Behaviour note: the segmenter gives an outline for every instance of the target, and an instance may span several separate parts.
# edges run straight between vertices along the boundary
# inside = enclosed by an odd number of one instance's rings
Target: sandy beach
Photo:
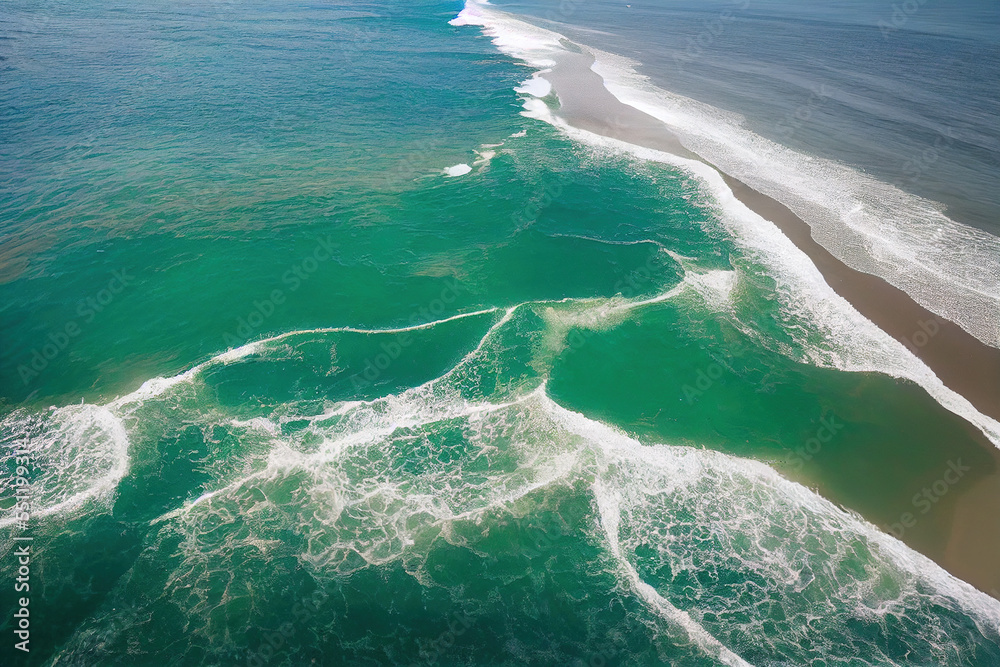
[[[718,170],[736,197],[753,211],[776,225],[816,266],[828,284],[867,318],[913,352],[950,388],[965,397],[982,413],[1000,421],[1000,349],[988,346],[952,322],[929,311],[904,292],[879,277],[850,268],[813,239],[809,225],[785,205]],[[909,544],[981,590],[1000,598],[1000,566],[993,561],[994,545],[1000,543],[1000,522],[993,520],[991,508],[1000,506],[1000,474],[992,470],[941,510],[949,517],[936,522],[936,527],[902,538]],[[590,68],[595,58],[586,53],[565,54],[544,76],[552,85],[561,106],[556,114],[571,126],[625,142],[700,161],[719,169],[684,147],[680,140],[658,119],[621,102],[606,89],[602,78]],[[977,438],[1000,466],[1000,452],[980,433]]]

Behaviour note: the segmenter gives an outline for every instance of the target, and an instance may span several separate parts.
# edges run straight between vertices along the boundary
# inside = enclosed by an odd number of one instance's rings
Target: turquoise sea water
[[[497,0],[498,6],[518,12],[570,39],[614,54],[597,60],[616,85],[617,95],[665,121],[697,154],[789,207],[811,226],[813,237],[850,267],[885,278],[935,313],[956,322],[989,345],[1000,346],[1000,139],[996,105],[1000,64],[1000,5],[969,0],[951,2],[840,0],[819,3],[790,0],[639,0],[634,3],[534,0]]]
[[[15,2],[0,13],[0,182],[3,494],[3,663],[47,665],[672,664],[1000,665],[1000,606],[919,554],[943,559],[956,492],[943,493],[925,515],[909,499],[959,461],[969,468],[954,486],[970,489],[996,466],[987,439],[930,382],[850,355],[890,345],[871,332],[846,340],[822,318],[824,303],[743,233],[708,186],[685,169],[572,137],[522,111],[525,96],[514,91],[533,71],[499,50],[473,26],[449,26],[462,4],[164,2],[152,6]],[[16,650],[17,572],[15,537],[30,537],[30,654]],[[897,540],[885,532],[908,511],[920,519]],[[16,506],[19,475],[30,481],[28,518]],[[31,452],[20,473],[17,448]]]

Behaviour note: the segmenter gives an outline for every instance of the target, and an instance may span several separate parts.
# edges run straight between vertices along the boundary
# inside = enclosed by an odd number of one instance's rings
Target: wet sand
[[[774,224],[811,259],[830,287],[889,335],[903,343],[937,375],[945,385],[968,399],[980,412],[1000,421],[1000,350],[984,344],[956,324],[929,311],[899,289],[879,277],[850,268],[813,239],[809,225],[782,203],[718,170],[736,197],[749,208]],[[590,68],[595,59],[588,53],[573,53],[562,57],[556,66],[542,76],[551,83],[561,105],[557,115],[572,126],[621,141],[709,163],[686,148],[661,121],[619,101],[604,86],[603,79]],[[991,473],[952,503],[951,515],[937,535],[905,540],[959,577],[1000,599],[1000,474]],[[1000,453],[981,433],[977,438],[999,463]]]

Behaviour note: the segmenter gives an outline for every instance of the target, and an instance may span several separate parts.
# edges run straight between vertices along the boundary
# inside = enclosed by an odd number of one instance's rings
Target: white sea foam
[[[467,2],[464,8],[449,24],[457,26],[479,25],[498,48],[507,53],[516,53],[518,57],[533,66],[541,68],[554,66],[555,62],[551,55],[561,48],[559,42],[561,36],[556,33],[536,27],[526,23],[514,30],[508,30],[503,23],[497,21],[497,17],[502,15],[485,2]]]
[[[456,177],[466,175],[472,171],[472,166],[462,163],[444,169],[444,172],[447,177]]]
[[[667,164],[684,170],[696,177],[719,205],[719,217],[735,240],[768,268],[778,282],[778,294],[789,321],[803,318],[824,333],[824,344],[821,348],[804,339],[799,341],[808,351],[810,363],[851,371],[881,372],[916,382],[946,408],[970,421],[1000,448],[1000,423],[978,412],[967,399],[947,387],[921,360],[855,310],[849,303],[830,288],[812,262],[773,224],[752,211],[736,198],[716,170],[706,164],[600,136],[568,126],[539,99],[528,98],[523,115],[552,124],[574,140],[602,150]],[[560,35],[537,27],[473,0],[467,0],[466,10],[470,10],[462,25],[479,25],[501,51],[541,69],[550,67],[564,51]],[[592,68],[606,80],[610,91],[624,101],[654,116],[650,95],[662,93],[641,82],[645,80],[634,72],[631,61],[595,50],[598,60]],[[709,136],[717,126],[733,127],[736,121],[729,115],[701,105],[705,117],[690,115],[685,123],[657,112],[671,128],[680,127],[682,139],[700,122],[699,136]],[[1000,252],[982,265],[988,269],[1000,259]],[[747,148],[747,160],[763,159]],[[716,155],[710,151],[702,156],[715,161]],[[1000,288],[992,294],[1000,300]],[[690,146],[700,152],[701,144]],[[968,321],[958,320],[968,329]]]
[[[34,474],[29,493],[31,506],[29,524],[39,518],[75,510],[92,502],[103,502],[111,497],[130,466],[128,433],[119,418],[106,407],[84,404],[53,409],[49,415],[32,415],[20,410],[8,415],[0,424],[0,433],[5,444],[3,458],[11,461],[18,450],[31,452],[29,468]],[[6,527],[19,522],[14,508],[0,516],[0,527]]]
[[[689,272],[684,280],[716,311],[723,311],[731,305],[733,291],[738,281],[738,271],[732,270],[713,270],[702,272]]]
[[[515,88],[516,92],[533,96],[533,97],[542,98],[547,96],[552,92],[552,87],[550,83],[537,72],[534,76],[521,83],[519,87]]]
[[[618,574],[622,594],[633,595],[649,609],[650,619],[641,619],[670,642],[694,647],[723,664],[746,665],[730,638],[734,631],[757,638],[771,654],[805,665],[817,656],[844,655],[869,637],[853,626],[903,615],[921,631],[901,633],[907,648],[939,665],[968,638],[954,631],[944,608],[971,619],[990,642],[995,639],[1000,605],[862,520],[758,463],[696,448],[645,444],[610,426],[560,406],[545,393],[544,375],[511,392],[498,383],[487,397],[474,397],[479,374],[498,373],[512,344],[535,345],[524,333],[534,313],[609,307],[608,320],[649,301],[617,298],[524,303],[505,309],[474,348],[449,372],[424,384],[375,399],[334,403],[318,415],[307,405],[281,404],[271,416],[227,422],[268,436],[269,450],[220,471],[183,505],[159,517],[143,555],[173,567],[150,597],[167,596],[197,628],[225,602],[203,596],[218,574],[252,558],[294,557],[320,582],[369,567],[399,562],[419,581],[434,585],[426,560],[439,541],[465,547],[470,522],[487,529],[527,497],[553,488],[590,490],[600,523],[581,528],[607,554],[586,566]],[[668,293],[700,293],[689,275],[703,276],[710,292],[725,292],[731,281],[688,265],[684,281]],[[727,568],[741,573],[737,583],[713,585],[716,573]],[[221,416],[211,409],[192,416],[204,427],[217,423]],[[650,574],[671,571],[682,587]],[[279,423],[306,422],[307,427],[284,432]],[[283,346],[300,331],[274,338]],[[134,598],[135,578],[129,591],[114,594]],[[886,658],[869,664],[899,664]],[[192,414],[175,417],[190,424]],[[268,343],[256,349],[267,355]]]
[[[902,289],[928,309],[956,323],[987,344],[1000,347],[1000,238],[951,220],[942,211],[940,205],[904,191],[837,162],[802,154],[755,134],[743,127],[741,118],[657,88],[635,72],[635,62],[594,49],[597,59],[593,68],[605,81],[605,85],[619,100],[663,121],[694,152],[761,192],[783,202],[810,225],[814,239],[851,267],[880,276]]]
[[[451,320],[489,314],[500,315],[479,342],[451,371],[422,385],[380,398],[332,403],[318,415],[284,403],[271,416],[223,422],[270,436],[266,458],[243,461],[246,471],[207,482],[194,499],[159,517],[143,546],[139,566],[171,567],[164,580],[128,574],[108,597],[107,612],[69,638],[57,661],[75,662],[95,636],[108,643],[132,623],[121,609],[161,599],[183,612],[190,634],[211,633],[212,623],[239,592],[225,582],[222,596],[207,595],[254,559],[294,557],[319,582],[374,565],[398,562],[416,579],[430,586],[425,559],[440,541],[465,547],[465,538],[454,526],[509,511],[518,500],[554,485],[590,489],[600,522],[589,536],[609,553],[622,590],[635,594],[653,616],[638,620],[672,637],[678,629],[705,654],[728,664],[746,664],[720,632],[738,630],[783,656],[774,643],[787,640],[791,650],[805,650],[793,664],[844,655],[872,639],[851,624],[896,618],[897,638],[920,655],[933,654],[924,664],[946,664],[968,627],[950,635],[952,616],[968,616],[988,640],[995,641],[1000,605],[889,536],[760,463],[695,448],[645,444],[612,427],[561,407],[546,394],[544,383],[509,391],[498,380],[492,396],[473,396],[475,373],[497,373],[494,362],[514,341],[523,342],[528,314],[566,315],[569,322],[581,309],[599,312],[601,317],[576,320],[613,322],[625,312],[693,292],[711,306],[725,307],[738,280],[739,271],[704,271],[676,254],[685,270],[684,281],[664,294],[644,299],[572,299],[488,309],[400,329],[327,328],[290,332],[222,353],[173,378],[156,378],[107,406],[60,407],[41,442],[73,441],[86,467],[111,470],[99,485],[79,486],[93,474],[57,480],[51,513],[83,492],[93,498],[128,469],[127,442],[118,414],[197,381],[201,371],[214,365],[239,363],[305,336],[348,332],[378,334],[430,328]],[[695,172],[721,203],[723,221],[747,248],[775,266],[789,301],[830,302],[829,289],[809,262],[774,228],[737,204],[714,170],[648,151],[639,155]],[[924,371],[864,321],[834,298],[828,312],[814,304],[803,311],[834,333],[858,336],[912,372]],[[857,339],[843,349],[816,350],[817,363],[845,366],[878,364],[855,350]],[[681,610],[684,593],[649,573],[664,565],[703,595]],[[711,576],[725,566],[746,574],[733,587],[702,585],[696,574]],[[589,135],[581,139],[616,152],[629,148]],[[285,435],[279,425],[290,420],[309,423],[303,430]],[[774,632],[765,630],[778,610],[788,619]],[[713,621],[707,611],[732,612],[724,624]],[[221,417],[208,410],[199,426],[213,426]],[[83,451],[97,441],[99,456]],[[808,640],[814,653],[800,648]]]
[[[780,600],[792,634],[804,637],[809,614],[821,619],[827,609],[831,625],[839,624],[842,617],[900,616],[913,611],[914,605],[943,596],[957,603],[987,636],[995,636],[1000,628],[1000,602],[980,592],[854,514],[848,513],[801,485],[786,480],[766,465],[708,450],[643,444],[616,429],[564,408],[542,394],[543,405],[559,426],[595,445],[602,456],[593,488],[611,551],[619,559],[630,582],[649,603],[672,618],[675,607],[649,588],[633,565],[637,550],[655,551],[675,576],[683,572],[711,572],[718,566],[761,576],[775,588],[767,594],[770,600]],[[745,582],[728,602],[700,598],[701,613],[722,609],[757,616],[754,599],[764,592]],[[858,539],[874,547],[896,572],[881,572],[875,559],[859,572],[853,565],[841,570],[841,562],[855,559]],[[924,629],[933,649],[949,652],[948,636],[938,627]],[[822,594],[817,586],[801,600],[797,596],[817,577],[823,577]],[[754,636],[770,644],[781,638],[760,629]],[[880,580],[892,579],[893,585],[878,591]],[[812,571],[817,566],[828,568],[818,574]],[[887,659],[876,664],[899,664]],[[811,641],[826,641],[813,635]]]
[[[487,164],[496,156],[496,152],[492,150],[484,150],[482,151],[477,151],[478,158],[475,160],[474,165],[477,166],[481,166]]]
[[[592,489],[596,500],[609,549],[624,572],[632,588],[640,598],[660,616],[683,632],[687,640],[696,642],[704,651],[726,665],[750,665],[725,646],[692,619],[690,615],[674,606],[653,587],[643,580],[627,557],[622,553],[619,537],[621,494],[615,489],[610,489],[599,479],[593,483]]]
[[[253,428],[267,433],[273,436],[277,436],[280,430],[279,424],[272,420],[261,417],[257,417],[247,420],[234,419],[229,422],[237,428]]]
[[[7,415],[0,424],[0,438],[31,450],[36,458],[34,466],[41,474],[32,487],[32,518],[54,514],[71,513],[93,500],[101,501],[111,497],[130,466],[128,424],[135,423],[137,410],[152,400],[162,398],[181,387],[196,385],[202,372],[211,366],[233,364],[267,350],[269,345],[297,336],[338,333],[391,334],[432,328],[448,322],[495,313],[497,309],[490,308],[446,317],[439,320],[403,327],[380,329],[337,327],[293,331],[249,343],[221,353],[173,377],[148,379],[135,391],[103,405],[84,404],[54,408],[50,414],[32,414],[19,410]],[[280,426],[262,417],[249,420],[229,420],[233,426],[258,429],[276,436]],[[9,510],[0,519],[0,527],[15,524],[18,519]],[[341,404],[338,409],[347,411],[358,402]],[[13,444],[4,450],[9,458],[15,450]]]
[[[744,129],[742,117],[653,86],[646,77],[637,73],[635,60],[590,48],[596,59],[592,69],[604,79],[606,87],[619,100],[663,121],[691,150],[752,187],[783,202],[811,226],[814,238],[852,268],[878,275],[907,292],[928,309],[957,323],[985,343],[1000,347],[1000,238],[948,219],[938,204],[908,193],[837,162],[802,154]],[[560,34],[543,29],[475,0],[468,0],[457,25],[478,25],[501,51],[541,69],[550,68],[565,51]],[[534,101],[524,115],[546,121],[546,114]]]
[[[645,604],[670,642],[693,645],[722,664],[748,665],[716,632],[748,632],[778,656],[797,649],[799,665],[818,655],[843,655],[852,641],[866,642],[849,624],[905,614],[922,628],[900,638],[921,654],[947,659],[949,626],[935,614],[943,606],[969,616],[988,638],[996,635],[1000,604],[950,575],[929,560],[801,486],[783,479],[766,465],[704,450],[642,443],[612,427],[563,408],[546,395],[544,383],[505,402],[470,402],[460,396],[458,368],[426,385],[338,410],[345,419],[314,423],[310,437],[323,437],[321,449],[306,455],[291,435],[274,446],[265,468],[199,495],[197,499],[155,521],[166,525],[164,547],[177,565],[168,577],[167,590],[172,596],[203,588],[224,559],[251,547],[264,554],[283,546],[291,527],[300,561],[319,581],[399,560],[420,582],[429,577],[422,565],[438,539],[464,546],[465,541],[454,525],[504,515],[521,499],[557,484],[570,489],[576,481],[588,482],[601,521],[593,537],[605,548],[623,587]],[[737,586],[705,584],[691,609],[683,611],[671,595],[686,596],[704,573],[710,582],[717,568],[734,568],[752,575]],[[647,575],[662,560],[677,577],[689,576],[691,584],[674,591]],[[212,613],[199,596],[186,611],[195,616]],[[720,625],[711,613],[729,613],[732,619]],[[777,631],[762,631],[761,623],[777,624]],[[461,446],[446,435],[461,432]],[[706,540],[718,542],[717,548],[705,550]],[[900,664],[888,659],[866,664]],[[785,620],[775,621],[777,608]],[[813,648],[798,649],[807,640]]]

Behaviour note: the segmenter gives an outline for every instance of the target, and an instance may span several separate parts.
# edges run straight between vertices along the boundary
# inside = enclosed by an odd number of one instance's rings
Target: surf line
[[[512,17],[470,0],[453,25],[478,25],[502,51],[539,69],[558,99],[560,108],[553,112],[540,99],[527,100],[525,115],[562,126],[706,165],[719,175],[734,197],[744,207],[775,226],[811,261],[829,287],[863,316],[918,357],[946,387],[960,395],[981,414],[1000,422],[1000,349],[989,346],[953,322],[925,308],[904,291],[882,279],[847,266],[813,238],[811,227],[785,204],[755,190],[685,147],[679,137],[661,120],[619,100],[605,85],[605,80],[592,68],[597,58],[581,44],[566,49],[566,38],[517,20],[527,32],[524,41],[513,37],[502,25]]]
[[[343,326],[291,331],[247,343],[239,347],[226,350],[170,378],[157,377],[146,381],[135,391],[115,399],[107,407],[117,409],[158,396],[177,384],[191,380],[205,369],[220,364],[224,365],[236,362],[260,351],[265,345],[301,335],[337,333],[352,333],[372,335],[383,334],[396,334],[431,328],[447,322],[494,313],[501,309],[493,307],[470,312],[458,314],[438,320],[394,328],[371,329]]]

